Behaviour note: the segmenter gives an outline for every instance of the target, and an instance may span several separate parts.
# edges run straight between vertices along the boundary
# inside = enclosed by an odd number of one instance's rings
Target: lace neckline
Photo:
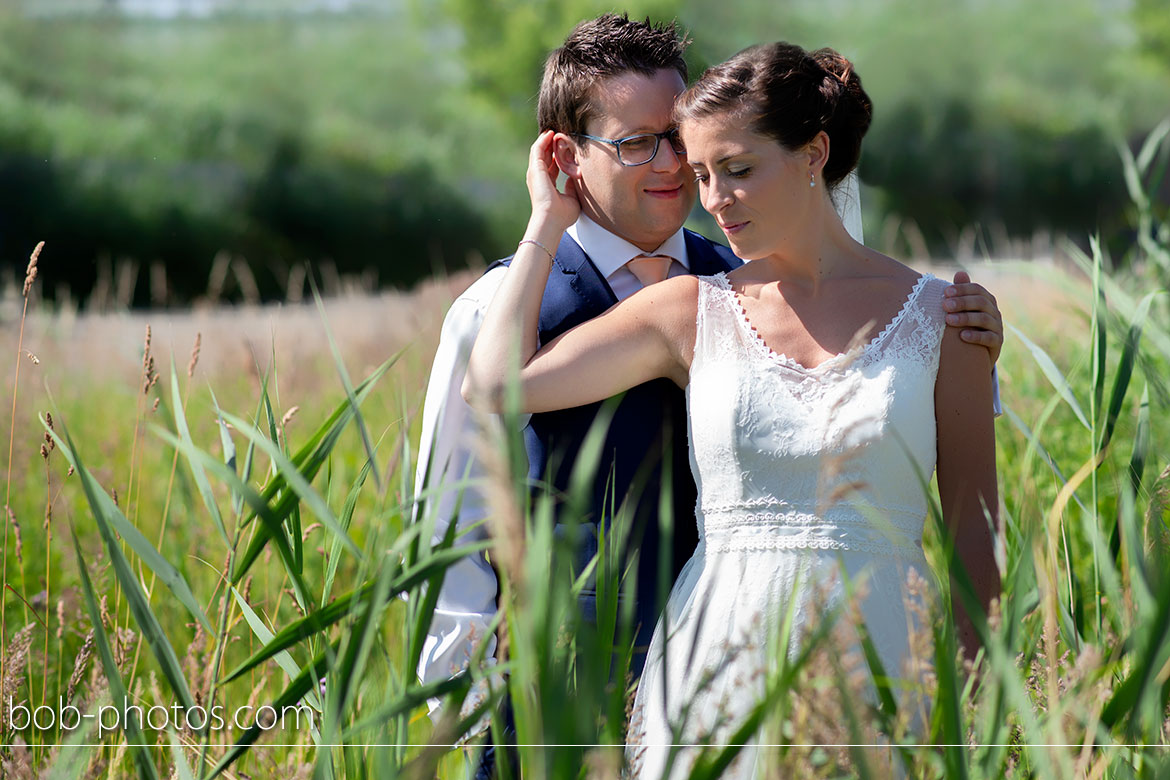
[[[863,346],[846,352],[841,352],[829,357],[812,367],[805,366],[782,352],[777,352],[771,348],[755,328],[748,317],[738,294],[732,287],[725,271],[713,276],[719,287],[729,294],[732,307],[737,315],[737,319],[749,338],[765,356],[777,364],[802,374],[815,375],[828,371],[844,360],[847,366],[864,356],[883,341],[899,324],[905,317],[928,279],[934,278],[931,274],[925,273],[920,275],[905,298],[897,313],[886,324],[879,333]]]

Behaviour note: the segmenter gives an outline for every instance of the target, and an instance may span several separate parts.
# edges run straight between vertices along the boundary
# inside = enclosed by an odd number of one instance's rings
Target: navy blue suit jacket
[[[662,378],[634,387],[620,396],[615,408],[611,401],[533,415],[524,433],[531,480],[562,499],[556,504],[558,524],[571,520],[565,513],[573,511],[579,524],[607,522],[627,495],[633,508],[633,526],[627,553],[640,548],[637,583],[638,646],[647,646],[666,594],[660,586],[660,559],[667,541],[660,536],[659,511],[662,490],[669,485],[672,517],[669,546],[669,575],[661,580],[668,589],[698,543],[694,517],[696,487],[690,470],[685,393],[670,380]],[[539,321],[540,344],[545,344],[569,329],[606,311],[618,301],[608,284],[580,246],[566,234],[559,245],[544,294]],[[598,462],[592,493],[586,506],[564,502],[581,447],[602,408],[613,412]],[[743,263],[729,249],[690,231],[684,231],[691,274],[710,275],[733,269]],[[583,534],[579,544],[579,561],[587,561],[597,549],[594,534]],[[634,671],[640,674],[642,654],[638,653]],[[582,609],[588,613],[592,604],[583,598]]]

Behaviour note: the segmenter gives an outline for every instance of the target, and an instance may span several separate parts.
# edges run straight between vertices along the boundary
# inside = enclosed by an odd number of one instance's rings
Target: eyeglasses
[[[676,155],[686,155],[686,149],[676,127],[661,133],[641,133],[617,139],[608,139],[581,133],[574,133],[575,136],[611,145],[616,148],[619,161],[623,166],[639,166],[650,162],[656,157],[661,139],[666,139]]]

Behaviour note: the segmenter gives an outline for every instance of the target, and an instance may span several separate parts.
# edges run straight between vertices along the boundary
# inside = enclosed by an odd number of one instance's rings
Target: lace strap
[[[876,359],[881,355],[902,359],[912,359],[933,371],[937,370],[940,344],[946,326],[945,315],[942,305],[945,290],[949,283],[930,274],[924,274],[916,286],[914,293],[907,301],[903,309],[875,341],[880,345],[871,358]]]
[[[738,331],[732,318],[729,303],[733,294],[725,272],[710,276],[699,276],[697,307],[695,348],[692,364],[692,373],[709,360],[727,357],[738,341]]]

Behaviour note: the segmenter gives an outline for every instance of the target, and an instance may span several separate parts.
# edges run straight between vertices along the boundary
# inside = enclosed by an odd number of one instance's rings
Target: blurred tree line
[[[304,267],[361,275],[379,285],[408,285],[428,275],[508,253],[528,212],[522,173],[534,128],[535,95],[543,59],[576,21],[613,8],[595,0],[370,0],[334,13],[253,13],[245,1],[205,18],[142,18],[121,13],[116,4],[97,3],[95,11],[36,15],[10,2],[0,5],[0,268],[15,279],[35,241],[47,240],[53,261],[46,290],[84,298],[118,268],[163,269],[152,280],[144,270],[124,282],[126,304],[145,305],[196,299],[209,290],[271,298],[301,295]],[[961,232],[978,225],[1012,237],[1049,229],[1081,236],[1098,227],[1115,231],[1123,216],[1125,195],[1115,142],[1139,139],[1170,107],[1170,26],[1160,0],[1137,0],[1127,7],[1099,0],[971,0],[940,5],[930,0],[744,0],[734,7],[695,0],[639,0],[624,6],[634,17],[677,18],[692,32],[692,73],[755,41],[783,38],[811,47],[832,45],[854,60],[877,107],[861,164],[868,235],[876,240],[889,224],[913,225],[933,253],[952,253]],[[215,278],[226,256],[252,278],[233,287]]]

